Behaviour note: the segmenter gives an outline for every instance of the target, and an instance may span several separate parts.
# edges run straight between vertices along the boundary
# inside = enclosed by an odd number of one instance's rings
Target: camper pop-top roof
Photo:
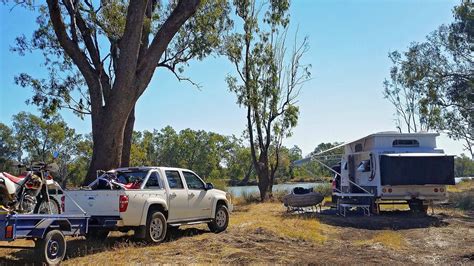
[[[437,133],[429,133],[425,132],[417,133],[409,133],[387,132],[378,132],[348,143],[344,144],[346,154],[352,153],[363,152],[374,150],[387,149],[391,150],[401,148],[407,149],[408,148],[414,148],[418,150],[422,149],[425,150],[432,150],[436,149],[436,137],[440,135]]]

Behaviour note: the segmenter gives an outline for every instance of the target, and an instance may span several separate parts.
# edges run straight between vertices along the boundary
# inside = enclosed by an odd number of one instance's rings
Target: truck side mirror
[[[213,184],[211,183],[206,183],[205,190],[210,190],[214,188]]]

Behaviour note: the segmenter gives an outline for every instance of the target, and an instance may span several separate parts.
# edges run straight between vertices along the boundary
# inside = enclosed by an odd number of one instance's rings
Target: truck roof
[[[158,166],[134,166],[132,167],[125,167],[113,169],[112,171],[118,171],[122,172],[127,171],[148,171],[153,169],[172,170],[184,170],[193,172],[191,170],[183,168],[170,167]]]

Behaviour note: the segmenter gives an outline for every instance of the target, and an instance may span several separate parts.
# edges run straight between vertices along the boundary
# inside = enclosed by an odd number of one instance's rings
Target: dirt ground
[[[331,264],[416,264],[474,264],[474,214],[447,209],[436,209],[434,215],[422,216],[412,214],[406,211],[386,211],[377,216],[367,217],[355,215],[346,218],[334,215],[330,210],[320,213],[292,214],[287,212],[279,202],[238,206],[231,217],[231,222],[227,231],[219,234],[210,233],[205,226],[185,227],[172,232],[169,241],[160,245],[151,245],[135,242],[131,236],[116,233],[101,243],[87,241],[82,238],[72,238],[68,240],[67,259],[63,262],[70,265],[81,264],[177,263],[195,263],[199,264],[216,263],[246,264],[252,263]],[[0,264],[22,264],[35,262],[33,250],[23,249],[0,249]],[[31,241],[16,241],[7,245],[33,246]]]

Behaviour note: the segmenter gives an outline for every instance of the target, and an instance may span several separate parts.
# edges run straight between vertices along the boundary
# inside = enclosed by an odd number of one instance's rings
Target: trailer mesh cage
[[[402,156],[392,155],[382,155],[380,160],[381,180],[382,185],[426,185],[430,184],[437,185],[455,185],[454,174],[454,156],[448,156],[444,155],[440,156],[412,156],[405,154]]]

